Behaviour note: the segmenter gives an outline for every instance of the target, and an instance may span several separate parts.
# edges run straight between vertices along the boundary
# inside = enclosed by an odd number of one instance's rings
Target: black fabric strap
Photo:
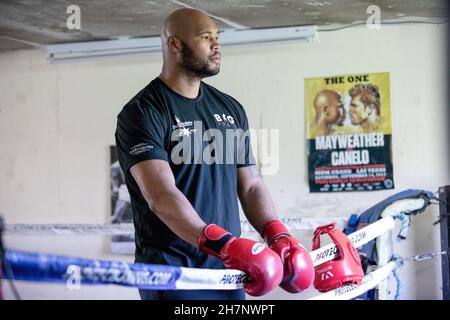
[[[229,233],[227,234],[224,235],[224,236],[217,240],[213,240],[209,239],[205,242],[205,247],[212,250],[218,254],[220,254],[220,252],[223,247],[233,236]]]

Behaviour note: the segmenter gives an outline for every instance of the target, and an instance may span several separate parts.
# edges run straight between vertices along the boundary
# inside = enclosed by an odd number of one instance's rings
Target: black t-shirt
[[[219,259],[203,253],[176,235],[151,211],[129,169],[138,162],[151,159],[160,159],[168,162],[174,175],[177,187],[185,195],[201,218],[208,224],[214,223],[224,228],[236,236],[240,236],[240,224],[237,194],[237,168],[255,164],[251,151],[247,119],[244,109],[235,99],[205,83],[201,82],[198,98],[190,99],[182,96],[171,89],[159,78],[155,79],[127,103],[117,117],[116,142],[119,163],[125,175],[126,184],[130,194],[135,229],[136,261],[141,262],[200,268],[223,268],[223,264]]]

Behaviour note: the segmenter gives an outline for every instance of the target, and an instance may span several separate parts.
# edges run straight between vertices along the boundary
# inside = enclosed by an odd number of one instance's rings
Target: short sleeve
[[[168,154],[164,147],[164,143],[167,127],[163,115],[152,107],[142,106],[136,103],[126,106],[117,117],[117,126],[115,135],[118,159],[123,171],[126,172],[134,165],[145,160],[158,159],[168,161]]]

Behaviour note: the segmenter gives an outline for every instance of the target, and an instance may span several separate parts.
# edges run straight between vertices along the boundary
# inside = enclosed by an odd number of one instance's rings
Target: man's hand
[[[297,293],[308,288],[313,283],[315,275],[314,265],[307,249],[303,246],[293,237],[289,233],[286,227],[278,220],[272,220],[267,223],[262,233],[263,237],[270,248],[274,251],[281,257],[284,267],[284,272],[283,279],[280,285],[283,289],[291,293]]]
[[[211,224],[205,227],[198,240],[198,246],[201,251],[210,254],[219,258],[223,261],[226,268],[242,270],[251,278],[251,281],[245,284],[244,288],[247,293],[253,296],[260,296],[266,294],[280,284],[283,276],[283,266],[279,256],[263,244],[249,239],[233,237],[229,232],[214,224]]]

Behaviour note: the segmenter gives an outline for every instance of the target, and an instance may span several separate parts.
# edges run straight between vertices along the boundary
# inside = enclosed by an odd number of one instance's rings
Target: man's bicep
[[[163,192],[167,192],[176,188],[175,181],[172,171],[167,161],[155,159],[149,160],[142,161],[134,165],[130,168],[130,172],[138,185],[142,194],[147,201],[151,201],[161,193]]]

